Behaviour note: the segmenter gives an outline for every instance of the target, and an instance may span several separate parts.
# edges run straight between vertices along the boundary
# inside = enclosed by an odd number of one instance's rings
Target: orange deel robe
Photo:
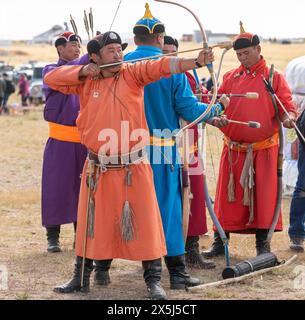
[[[79,81],[79,72],[82,67],[74,66],[67,66],[59,68],[47,74],[45,81],[52,88],[67,94],[80,94],[80,112],[77,121],[82,143],[91,151],[98,153],[100,148],[106,142],[99,141],[98,137],[102,129],[113,129],[117,134],[119,144],[114,153],[125,153],[146,145],[150,139],[144,111],[144,86],[161,78],[171,76],[173,68],[178,68],[171,58],[164,58],[157,61],[147,61],[134,64],[124,64],[121,70],[115,77],[107,78],[88,78],[84,81]],[[153,260],[166,255],[166,247],[158,204],[155,193],[152,170],[150,164],[142,163],[130,166],[132,173],[132,186],[128,188],[128,199],[134,212],[135,226],[135,238],[128,242],[123,242],[121,234],[121,218],[123,205],[126,199],[125,187],[125,169],[107,171],[100,175],[98,186],[95,195],[95,211],[94,238],[87,238],[86,254],[87,258],[100,260],[118,258],[132,260]],[[87,165],[86,161],[83,171],[78,212],[78,221],[76,239],[76,256],[82,256],[86,214],[87,198],[86,171]],[[147,138],[138,141],[138,137],[130,138],[130,147],[126,142],[134,129],[144,129],[147,133]],[[126,121],[130,128],[121,129],[121,121]]]
[[[235,190],[236,202],[228,202],[229,163],[228,158],[228,147],[225,145],[222,153],[220,165],[218,182],[215,201],[215,211],[225,231],[248,233],[252,233],[256,228],[263,229],[269,229],[272,221],[276,204],[277,186],[277,165],[278,145],[265,149],[253,152],[254,178],[254,220],[251,225],[247,225],[249,218],[249,207],[243,205],[243,190],[240,182],[240,178],[246,155],[246,153],[242,152],[232,151],[233,172],[235,183]],[[251,143],[262,141],[272,136],[279,131],[279,126],[275,116],[275,112],[270,95],[268,93],[262,80],[262,74],[268,81],[269,75],[269,70],[263,57],[259,62],[248,70],[242,66],[225,74],[223,83],[220,88],[219,93],[234,93],[259,92],[259,99],[255,100],[251,100],[243,98],[232,97],[229,107],[224,111],[229,119],[241,121],[258,121],[262,126],[258,129],[248,128],[247,126],[236,124],[230,124],[222,128],[223,133],[233,141]],[[288,111],[294,112],[295,110],[292,100],[291,92],[285,79],[281,74],[275,71],[273,85],[276,93]],[[277,231],[282,230],[282,219],[281,216],[276,227]],[[285,113],[279,105],[280,117]]]

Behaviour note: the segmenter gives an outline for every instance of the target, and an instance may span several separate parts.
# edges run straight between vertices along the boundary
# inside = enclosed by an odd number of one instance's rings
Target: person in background
[[[25,74],[20,74],[18,84],[19,90],[18,95],[22,96],[21,97],[21,104],[23,107],[27,107],[28,106],[29,90],[29,82]]]
[[[298,172],[296,184],[293,194],[290,209],[290,217],[288,233],[290,240],[290,249],[295,252],[304,252],[305,226],[305,143],[297,132],[298,138],[295,142],[298,144],[298,151],[297,164]],[[289,62],[286,69],[285,76],[293,94],[293,99],[299,115],[296,123],[302,134],[305,135],[305,99],[304,92],[305,94],[304,80],[305,60],[305,56],[301,56]]]
[[[199,248],[199,240],[200,236],[208,232],[206,217],[206,209],[204,195],[204,183],[203,181],[204,177],[200,163],[199,157],[198,142],[199,134],[197,125],[189,129],[193,131],[194,139],[193,143],[190,147],[190,155],[193,160],[189,165],[190,168],[196,169],[196,174],[190,174],[189,179],[190,177],[191,192],[193,196],[191,203],[188,232],[185,247],[185,252],[186,262],[189,267],[204,269],[211,269],[216,267],[212,260],[206,260],[201,254]],[[164,54],[177,52],[179,47],[179,42],[171,36],[165,36],[164,41],[163,52]],[[205,93],[209,92],[199,83],[196,83],[196,79],[188,70],[185,74],[191,87],[193,93]],[[208,103],[208,97],[202,97],[201,102]],[[193,70],[194,74],[197,70]],[[197,171],[200,170],[200,175]]]
[[[3,81],[2,77],[0,73],[0,112],[1,110],[0,115],[1,113],[3,108],[3,104],[6,88],[6,84],[4,80]]]
[[[61,225],[73,223],[76,232],[78,202],[81,178],[80,178],[87,154],[87,148],[81,144],[76,122],[80,107],[79,97],[74,94],[64,94],[44,84],[44,91],[46,98],[46,102],[44,112],[44,119],[48,122],[49,128],[49,137],[46,143],[43,159],[42,176],[42,191],[41,206],[42,224],[46,229],[47,239],[48,243],[47,252],[61,252],[59,240]],[[66,64],[79,65],[86,65],[89,61],[88,54],[79,59],[80,53],[80,38],[72,32],[65,32],[58,37],[55,42],[55,47],[58,53],[58,59],[57,63],[46,66],[43,70],[44,77],[50,72],[55,69]]]
[[[3,109],[4,113],[8,114],[9,112],[9,110],[7,106],[10,95],[14,93],[15,91],[15,86],[11,80],[9,79],[8,74],[4,73],[3,74],[3,78],[5,82],[6,86],[6,87],[3,100]]]

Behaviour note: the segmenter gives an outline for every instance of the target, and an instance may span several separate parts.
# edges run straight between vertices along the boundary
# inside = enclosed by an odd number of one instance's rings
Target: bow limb
[[[229,41],[229,42],[220,43],[219,46],[219,47],[223,49],[223,50],[220,61],[217,73],[216,79],[217,83],[218,83],[223,62],[225,54],[230,50],[233,48],[233,43]]]
[[[221,58],[218,69],[216,79],[217,83],[218,83],[220,75],[220,73],[221,71],[224,58],[225,54],[231,49],[224,49],[222,53]]]
[[[178,133],[177,132],[176,137],[180,135],[186,130],[200,122],[211,110],[216,101],[217,97],[218,89],[215,72],[214,73],[214,68],[212,63],[211,63],[207,65],[208,69],[213,83],[214,89],[212,98],[206,110],[196,119],[192,122],[180,129]],[[206,33],[201,22],[197,16],[192,10],[181,4],[172,1],[162,0],[156,0],[154,1],[159,2],[166,3],[178,6],[186,10],[194,17],[198,24],[202,35],[203,43],[203,48],[205,49],[209,49]]]

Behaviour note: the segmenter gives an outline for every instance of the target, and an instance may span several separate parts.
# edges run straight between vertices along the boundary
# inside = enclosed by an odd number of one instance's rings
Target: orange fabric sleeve
[[[178,73],[180,68],[179,59],[175,58],[164,57],[159,60],[150,60],[139,62],[132,64],[128,64],[127,67],[128,74],[137,85],[141,87],[145,86],[158,80],[163,77],[170,77],[173,73]]]
[[[80,94],[81,88],[84,83],[84,81],[79,80],[79,73],[83,66],[63,66],[54,69],[46,74],[44,78],[44,83],[54,90],[61,92],[65,94]]]

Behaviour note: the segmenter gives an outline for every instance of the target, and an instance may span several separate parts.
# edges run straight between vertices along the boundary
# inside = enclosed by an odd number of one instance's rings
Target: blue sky
[[[305,21],[304,17],[305,5],[305,0],[258,0],[254,1],[238,0],[175,0],[194,10],[202,22],[205,28],[217,32],[237,33],[239,29],[239,20],[243,20],[246,31],[253,32],[265,37],[276,37],[280,38],[291,37],[305,37]],[[0,39],[30,39],[34,36],[47,30],[55,24],[61,24],[65,21],[69,21],[69,15],[72,14],[77,23],[80,34],[85,37],[86,33],[83,24],[83,10],[93,8],[96,29],[103,31],[108,31],[116,9],[120,1],[116,0],[55,0],[49,1],[39,0],[1,0],[0,21]],[[167,33],[177,37],[184,33],[190,33],[197,28],[197,24],[190,14],[181,8],[149,0],[153,15],[165,23]],[[122,0],[118,15],[114,23],[113,30],[122,33],[131,33],[134,25],[144,14],[146,0]]]

